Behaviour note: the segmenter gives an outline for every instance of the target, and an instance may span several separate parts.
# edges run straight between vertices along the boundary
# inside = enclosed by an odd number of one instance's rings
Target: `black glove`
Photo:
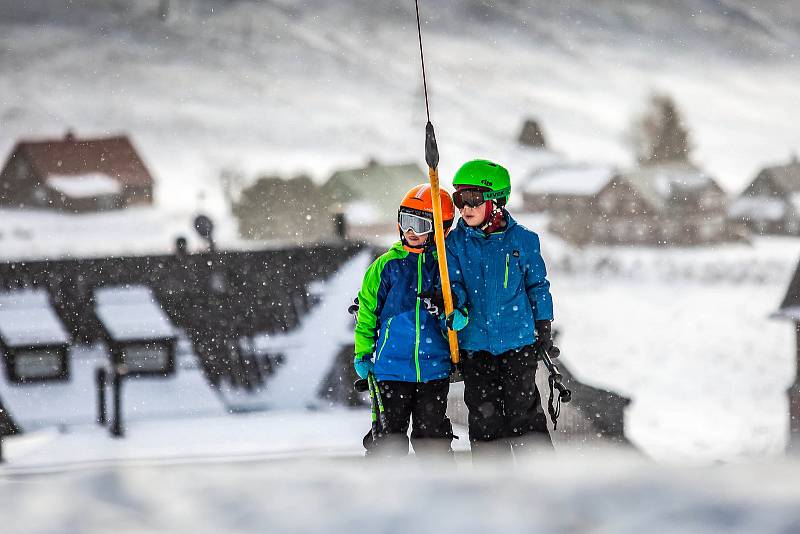
[[[551,320],[540,320],[535,322],[536,334],[536,340],[533,346],[533,349],[536,354],[540,354],[543,351],[550,353],[554,347],[552,339],[551,326]]]
[[[445,313],[444,301],[442,293],[435,291],[426,291],[418,293],[417,297],[425,308],[425,310],[435,318],[439,319]]]
[[[359,300],[357,295],[354,299],[353,304],[348,307],[348,313],[357,317],[358,316],[359,306]]]

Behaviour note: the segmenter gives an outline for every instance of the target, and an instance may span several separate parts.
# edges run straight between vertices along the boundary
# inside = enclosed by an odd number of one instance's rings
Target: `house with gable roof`
[[[135,205],[148,205],[153,203],[153,178],[128,137],[124,135],[100,138],[78,139],[70,130],[63,138],[37,141],[21,141],[17,143],[0,172],[0,206],[28,208],[50,208],[58,210],[80,212],[105,210]]]
[[[669,245],[693,245],[724,241],[736,238],[726,217],[727,198],[724,191],[710,175],[688,163],[665,163],[645,166],[624,172],[601,166],[575,166],[559,167],[540,172],[529,180],[524,193],[526,206],[530,209],[549,212],[551,216],[550,230],[574,243]]]
[[[330,209],[335,213],[345,213],[349,227],[358,227],[362,234],[372,235],[386,233],[395,229],[399,204],[404,195],[414,186],[428,181],[427,174],[417,163],[383,164],[371,159],[365,167],[336,171],[322,187],[323,193],[331,202]]]
[[[743,223],[753,231],[763,234],[777,234],[800,235],[800,162],[795,154],[787,164],[763,168],[730,207],[729,216],[732,221]]]

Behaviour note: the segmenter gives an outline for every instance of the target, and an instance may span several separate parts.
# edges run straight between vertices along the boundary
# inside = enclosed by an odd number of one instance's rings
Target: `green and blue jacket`
[[[432,290],[440,286],[438,264],[432,249],[418,254],[407,252],[399,241],[372,264],[365,274],[359,296],[359,308],[355,336],[355,357],[374,355],[374,374],[379,381],[391,380],[410,382],[427,382],[448,377],[451,369],[448,341],[439,321],[427,313],[417,298],[417,293]]]

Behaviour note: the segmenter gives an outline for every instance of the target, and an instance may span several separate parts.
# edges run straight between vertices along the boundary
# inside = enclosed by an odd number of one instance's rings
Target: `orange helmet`
[[[411,252],[418,252],[424,247],[413,247],[407,243],[404,235],[405,231],[412,229],[418,236],[434,232],[433,217],[433,209],[431,189],[430,184],[421,184],[414,187],[406,194],[401,202],[398,212],[398,228],[404,247]],[[450,195],[445,189],[440,189],[440,196],[444,231],[446,236],[455,218],[455,209]],[[433,240],[427,239],[426,245],[430,244]]]

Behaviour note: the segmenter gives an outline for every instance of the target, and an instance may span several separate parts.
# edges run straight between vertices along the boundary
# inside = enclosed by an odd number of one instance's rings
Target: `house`
[[[591,208],[597,194],[618,175],[614,167],[609,166],[586,164],[559,164],[542,168],[535,171],[530,175],[522,191],[523,207],[526,211],[537,212],[580,212]]]
[[[787,164],[769,167],[762,169],[733,204],[729,212],[729,218],[733,221],[746,224],[751,230],[763,234],[777,234],[800,235],[800,163],[795,155]]]
[[[407,192],[414,186],[429,180],[426,172],[415,163],[383,165],[371,159],[366,167],[336,171],[323,187],[324,194],[331,202],[331,209],[337,213],[345,213],[349,227],[357,226],[365,233],[386,233],[394,228],[400,201]]]
[[[526,205],[533,209],[545,209],[552,214],[550,230],[575,243],[674,245],[694,245],[729,240],[735,237],[726,217],[726,195],[713,178],[690,164],[676,162],[645,166],[621,173],[606,167],[574,167],[553,168],[530,180],[525,189]]]
[[[104,210],[134,205],[153,204],[153,178],[127,136],[84,139],[78,139],[70,130],[63,138],[37,141],[22,141],[16,144],[0,173],[0,206],[52,208],[60,210],[80,212]]]
[[[797,364],[793,383],[788,390],[790,423],[790,446],[797,447],[800,442],[800,265],[798,265],[778,310],[773,314],[771,318],[787,320],[794,323],[795,335],[795,355]]]

